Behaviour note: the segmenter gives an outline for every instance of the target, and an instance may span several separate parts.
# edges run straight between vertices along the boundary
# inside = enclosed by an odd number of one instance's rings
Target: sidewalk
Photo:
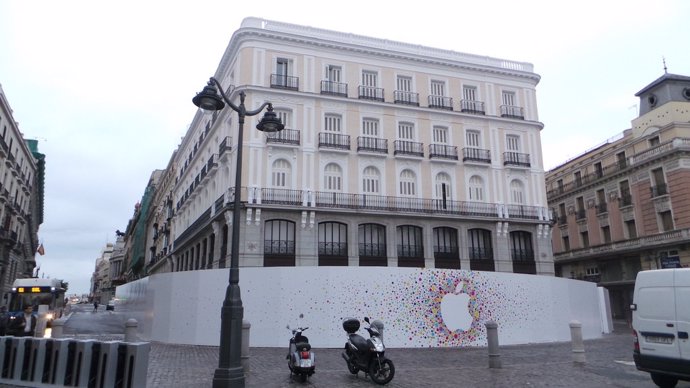
[[[630,330],[625,324],[616,324],[614,332],[601,339],[585,341],[585,352],[586,362],[583,366],[573,363],[570,342],[505,346],[500,349],[502,369],[488,369],[488,353],[486,348],[451,348],[387,349],[387,356],[395,362],[396,372],[395,379],[385,387],[397,388],[442,387],[612,387],[630,388],[655,387],[647,373],[637,371],[632,360],[632,339]],[[357,376],[350,375],[340,354],[342,349],[314,349],[316,360],[316,374],[303,384],[291,379],[285,359],[286,348],[250,348],[250,369],[244,384],[249,388],[296,387],[300,386],[332,388],[347,387],[373,387],[377,386],[360,372]],[[218,347],[171,345],[152,343],[148,371],[148,387],[211,387],[214,372],[217,366]],[[678,388],[690,388],[690,382],[679,382]]]

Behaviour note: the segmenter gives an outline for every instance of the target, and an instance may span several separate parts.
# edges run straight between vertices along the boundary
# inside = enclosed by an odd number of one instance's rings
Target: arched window
[[[288,220],[276,219],[278,220],[269,220],[265,222],[264,235],[264,266],[295,266],[295,223]]]
[[[424,252],[422,232],[422,228],[414,225],[401,225],[396,228],[397,242],[398,266],[403,267],[424,267]]]
[[[458,245],[458,236],[457,229],[449,227],[437,227],[433,229],[433,244],[435,264],[435,268],[439,268],[460,269],[460,261]]]
[[[386,234],[386,230],[385,226],[378,224],[368,223],[366,224],[360,224],[358,228],[358,242],[360,266],[387,266]]]
[[[363,184],[362,189],[363,193],[378,194],[380,193],[380,174],[378,170],[374,167],[371,166],[364,169],[363,174]]]
[[[514,204],[524,204],[524,188],[522,182],[516,179],[511,181],[510,185],[511,197],[511,202]]]
[[[323,222],[319,224],[318,234],[319,233],[318,251],[319,257],[319,265],[337,265],[348,266],[348,245],[347,224],[336,222]]]
[[[413,171],[407,169],[402,171],[400,175],[399,188],[399,194],[402,196],[416,196],[416,177]]]
[[[340,166],[334,163],[329,163],[324,170],[324,191],[335,191],[340,192],[342,189],[342,170]]]
[[[469,191],[469,201],[485,201],[484,190],[484,183],[481,177],[475,175],[470,178],[468,187]]]
[[[279,188],[286,188],[291,186],[291,171],[289,162],[283,159],[278,159],[273,162],[272,171],[272,187]]]
[[[451,182],[451,178],[446,172],[442,172],[436,175],[435,184],[435,197],[438,199],[444,199],[444,198],[448,200],[452,199]]]

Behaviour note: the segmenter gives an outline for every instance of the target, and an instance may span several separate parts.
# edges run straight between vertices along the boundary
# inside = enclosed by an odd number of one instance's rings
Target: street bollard
[[[249,359],[249,344],[250,330],[251,324],[246,320],[242,320],[242,331],[241,354],[241,363],[243,367],[245,375],[249,373],[250,368]]]
[[[572,345],[573,362],[578,363],[585,363],[585,353],[583,340],[582,333],[582,324],[579,322],[574,320],[569,323],[570,328]]]
[[[499,350],[498,333],[497,329],[498,327],[497,323],[493,321],[489,321],[485,323],[487,331],[488,352],[489,356],[489,368],[502,368],[501,363]]]
[[[57,319],[54,319],[52,323],[51,338],[62,338],[63,336],[63,330],[65,323],[65,321],[61,318]]]
[[[138,341],[137,336],[137,329],[138,323],[135,318],[131,318],[126,321],[125,326],[125,333],[124,342],[136,342]]]

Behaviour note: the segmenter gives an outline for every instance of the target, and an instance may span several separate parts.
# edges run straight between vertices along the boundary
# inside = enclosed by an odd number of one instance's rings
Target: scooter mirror
[[[368,323],[370,323],[369,318],[368,317],[364,317],[364,321]]]

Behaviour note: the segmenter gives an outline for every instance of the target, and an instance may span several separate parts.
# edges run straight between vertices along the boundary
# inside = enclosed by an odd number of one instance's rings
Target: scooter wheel
[[[353,363],[348,361],[347,364],[348,369],[350,373],[356,375],[359,371],[358,367],[353,364]]]
[[[380,362],[375,359],[371,364],[369,372],[371,379],[377,384],[382,385],[386,384],[392,380],[394,376],[395,372],[395,368],[391,360],[386,359]]]
[[[301,373],[299,377],[300,377],[300,381],[303,383],[307,381],[308,375],[305,373]]]

